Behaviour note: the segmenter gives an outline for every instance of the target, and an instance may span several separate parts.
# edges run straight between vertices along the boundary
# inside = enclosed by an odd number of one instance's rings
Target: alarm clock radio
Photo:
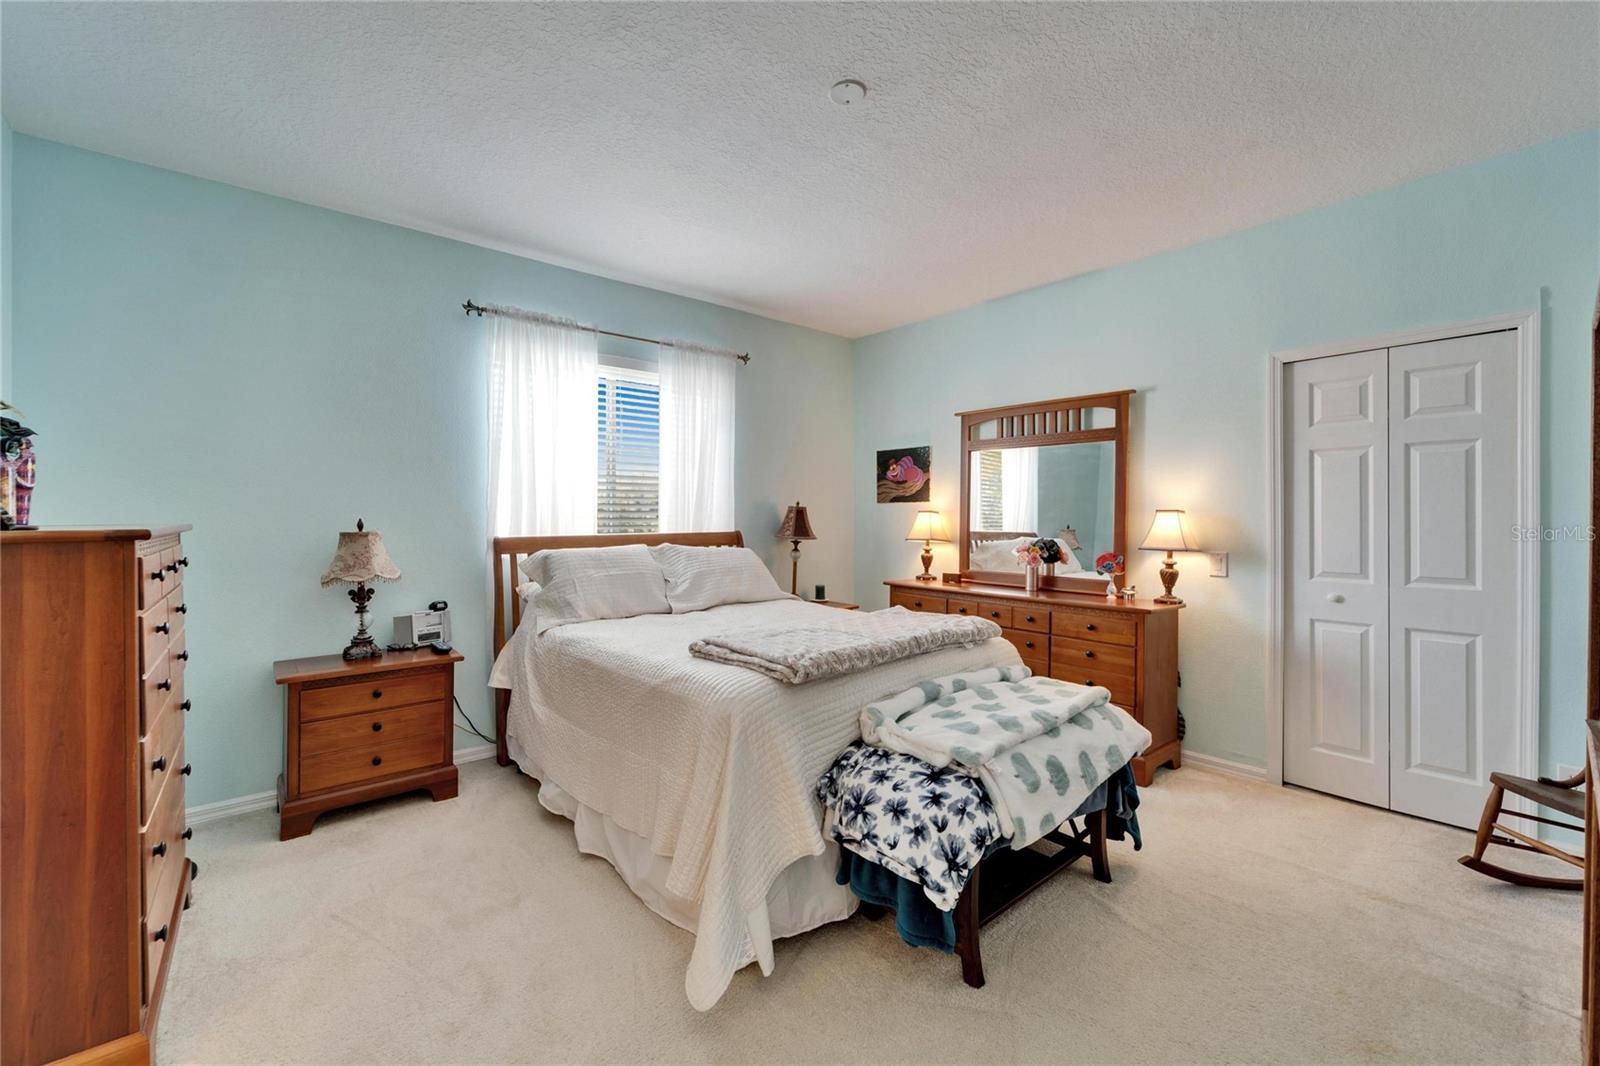
[[[427,611],[394,616],[394,642],[403,645],[421,645],[435,643],[449,644],[451,640],[451,628],[448,607],[446,601],[434,601]]]

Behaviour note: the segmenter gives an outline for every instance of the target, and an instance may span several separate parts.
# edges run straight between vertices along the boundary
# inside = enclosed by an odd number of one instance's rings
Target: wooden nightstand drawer
[[[301,695],[301,717],[305,720],[315,720],[440,699],[447,695],[449,682],[437,669],[402,675],[374,675],[355,682],[320,688],[307,688]]]
[[[1135,649],[1130,646],[1111,644],[1069,637],[1056,636],[1050,639],[1050,657],[1052,662],[1061,664],[1073,670],[1109,670],[1133,675],[1136,662]]]
[[[436,730],[428,734],[401,738],[309,756],[301,756],[300,781],[302,791],[309,793],[380,778],[443,763],[443,743]]]
[[[890,600],[891,606],[899,606],[910,610],[937,613],[946,613],[946,598],[942,596],[936,596],[892,590],[890,594]]]
[[[1052,634],[1059,636],[1075,636],[1081,639],[1133,646],[1136,641],[1137,622],[1133,618],[1120,617],[1112,612],[1075,609],[1057,609],[1052,611]]]
[[[441,701],[350,715],[303,723],[301,730],[301,757],[354,748],[367,748],[377,743],[418,736],[432,736],[441,748],[451,720],[449,705]]]
[[[1049,638],[1037,633],[1013,629],[1004,629],[1001,634],[1015,646],[1025,661],[1032,659],[1044,664],[1048,656]],[[1034,669],[1035,673],[1044,672],[1039,669]],[[1031,669],[1033,664],[1029,663]]]

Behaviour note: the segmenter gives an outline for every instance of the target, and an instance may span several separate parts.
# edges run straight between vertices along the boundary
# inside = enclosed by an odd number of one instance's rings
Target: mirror
[[[1026,585],[1028,570],[1016,550],[1041,539],[1054,541],[1060,560],[1041,568],[1039,587],[1065,591],[1105,591],[1105,577],[1095,573],[1101,556],[1126,556],[1125,501],[1129,416],[1133,389],[960,412],[962,453],[959,550],[962,578],[995,584]]]
[[[1062,561],[1046,567],[1044,574],[1052,576],[1093,571],[1100,555],[1115,552],[1116,447],[1113,441],[1093,441],[1081,443],[974,450],[969,455],[969,512],[966,516],[968,568],[979,571],[1024,573],[1024,564],[1017,559],[1016,548],[1040,539],[1055,539]]]

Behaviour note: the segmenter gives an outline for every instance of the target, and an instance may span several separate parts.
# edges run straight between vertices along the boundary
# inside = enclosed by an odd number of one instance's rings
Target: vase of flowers
[[[1039,570],[1044,560],[1044,554],[1037,542],[1019,545],[1016,549],[1018,564],[1024,567],[1026,591],[1030,594],[1037,593],[1039,585]]]

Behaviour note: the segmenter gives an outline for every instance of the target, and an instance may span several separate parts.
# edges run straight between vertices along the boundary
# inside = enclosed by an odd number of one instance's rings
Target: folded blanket
[[[1108,703],[1106,691],[1048,678],[1027,676],[1025,667],[998,667],[926,681],[890,699],[867,706],[861,717],[862,738],[869,744],[909,753],[935,766],[946,766],[979,777],[1013,848],[1026,846],[1057,827],[1104,781],[1151,745],[1151,734],[1126,712]]]
[[[847,674],[951,646],[972,646],[1002,635],[999,627],[989,620],[953,615],[938,615],[897,608],[834,618],[830,625],[758,630],[710,636],[690,643],[689,652],[696,657],[752,669],[791,685]]]

